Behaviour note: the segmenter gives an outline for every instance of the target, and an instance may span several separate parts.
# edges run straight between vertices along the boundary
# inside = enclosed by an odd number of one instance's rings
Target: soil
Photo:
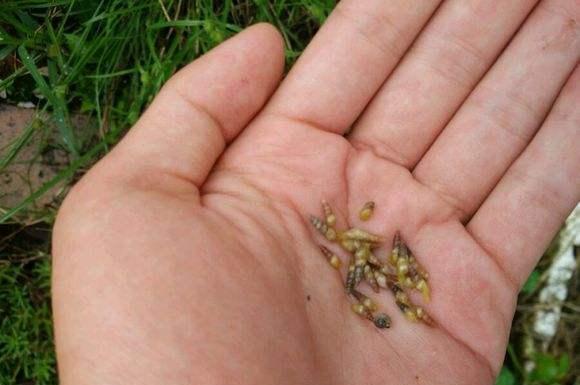
[[[0,103],[0,159],[10,151],[11,146],[25,131],[27,126],[36,119],[35,128],[28,142],[9,163],[4,169],[0,164],[0,209],[8,209],[16,205],[58,174],[58,172],[67,167],[69,163],[68,153],[59,145],[54,134],[55,130],[41,121],[38,116],[38,112],[34,109],[29,109]],[[40,209],[53,204],[66,186],[65,182],[63,185],[57,186],[40,197],[34,202],[35,208]],[[71,119],[75,130],[87,126],[88,118],[81,116],[76,116]]]

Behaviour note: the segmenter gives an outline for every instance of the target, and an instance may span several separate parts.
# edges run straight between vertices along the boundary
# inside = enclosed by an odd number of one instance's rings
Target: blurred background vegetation
[[[0,384],[48,385],[57,383],[53,347],[50,302],[50,230],[59,203],[71,185],[116,142],[137,119],[165,81],[178,69],[248,25],[261,21],[272,23],[282,32],[286,45],[287,67],[291,66],[335,5],[335,0],[77,0],[1,0],[0,5]],[[562,235],[555,239],[521,293],[505,364],[497,383],[503,385],[523,384],[528,385],[579,384],[578,328],[580,317],[578,301],[578,279],[576,271],[567,285],[568,296],[557,304],[563,311],[555,336],[549,342],[535,335],[533,326],[537,311],[551,305],[539,302],[541,289],[547,285],[550,266],[567,245],[562,243]],[[570,224],[577,233],[578,214]]]

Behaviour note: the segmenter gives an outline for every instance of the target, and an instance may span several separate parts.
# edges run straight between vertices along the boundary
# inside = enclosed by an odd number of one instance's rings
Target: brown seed
[[[355,267],[354,263],[351,262],[349,266],[346,279],[345,286],[347,293],[352,293],[355,288]]]
[[[399,258],[401,246],[401,240],[399,232],[396,232],[394,236],[393,242],[393,246],[391,254],[389,258],[389,261],[392,266],[396,266]]]
[[[389,328],[391,324],[391,321],[389,316],[383,313],[377,315],[374,319],[374,323],[377,328]]]

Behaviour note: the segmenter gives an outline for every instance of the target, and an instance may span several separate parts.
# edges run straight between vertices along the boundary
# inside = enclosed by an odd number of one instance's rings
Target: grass
[[[287,65],[291,65],[335,5],[335,0],[220,0],[5,0],[0,3],[0,92],[5,92],[9,103],[32,101],[37,105],[37,117],[30,125],[20,128],[20,135],[0,151],[0,173],[18,160],[19,153],[39,135],[47,138],[38,149],[39,153],[56,147],[67,154],[67,164],[61,167],[53,178],[11,207],[0,208],[0,384],[56,384],[50,312],[50,228],[58,204],[47,207],[37,204],[38,199],[58,186],[66,188],[115,144],[135,121],[166,80],[178,69],[246,26],[261,21],[267,21],[277,26],[285,37]],[[530,309],[537,299],[537,286],[520,297],[522,308],[517,314],[506,364],[498,384],[546,385],[572,383],[573,369],[533,379],[523,369],[525,360],[534,359],[546,373],[559,370],[578,355],[560,341],[530,358],[525,343],[529,337]],[[76,129],[71,120],[76,113],[87,116],[96,124]],[[549,250],[536,275],[542,275],[555,251]],[[571,327],[561,332],[570,337],[578,337],[577,332]]]

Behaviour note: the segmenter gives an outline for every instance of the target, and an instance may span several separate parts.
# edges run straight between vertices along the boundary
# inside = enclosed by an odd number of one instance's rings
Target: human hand
[[[579,108],[580,90],[578,4],[564,0],[542,1],[512,38],[535,2],[519,0],[499,3],[471,0],[446,2],[432,15],[438,1],[342,1],[273,96],[283,70],[282,40],[270,26],[255,25],[175,74],[126,138],[87,174],[66,198],[55,225],[53,290],[57,350],[61,384],[422,384],[490,384],[501,366],[518,290],[580,195]],[[351,313],[340,279],[319,253],[317,237],[306,222],[309,214],[319,212],[322,197],[333,203],[340,227],[357,223],[358,208],[373,199],[378,205],[366,228],[389,238],[398,229],[429,273],[433,300],[424,307],[437,322],[436,328],[405,321],[387,292],[374,296],[393,320],[392,329],[380,330]]]

